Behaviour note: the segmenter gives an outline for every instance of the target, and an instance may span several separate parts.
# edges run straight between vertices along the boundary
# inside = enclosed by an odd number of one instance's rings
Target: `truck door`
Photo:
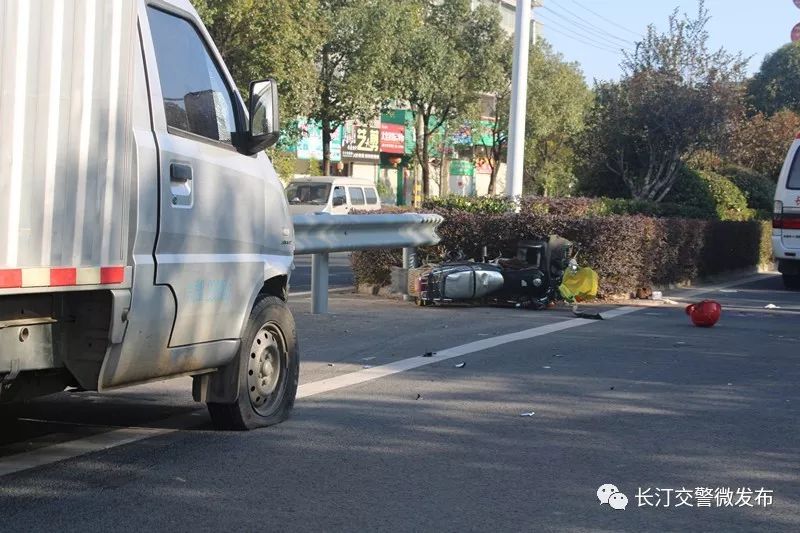
[[[232,142],[238,132],[244,131],[244,114],[241,101],[206,34],[182,13],[147,7],[148,24],[141,24],[145,43],[149,34],[152,50],[146,45],[154,133],[159,153],[159,228],[155,250],[156,284],[170,286],[176,302],[176,314],[169,343],[171,347],[224,339],[238,338],[250,299],[263,282],[265,233],[265,169],[262,161],[238,153]]]

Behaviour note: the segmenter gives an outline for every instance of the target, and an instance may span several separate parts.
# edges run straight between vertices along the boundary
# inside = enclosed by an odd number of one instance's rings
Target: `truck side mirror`
[[[332,200],[332,206],[335,206],[333,207],[344,205],[345,201],[345,197],[337,196],[339,197],[334,197]]]
[[[250,82],[249,120],[249,130],[246,145],[243,149],[248,155],[253,155],[277,143],[280,133],[277,82],[273,79]]]

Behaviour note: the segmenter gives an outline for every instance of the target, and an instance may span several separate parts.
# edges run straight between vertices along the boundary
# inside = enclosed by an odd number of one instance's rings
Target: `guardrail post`
[[[407,270],[416,267],[417,257],[416,248],[412,247],[404,247],[403,250],[403,268]],[[411,301],[411,296],[407,294],[403,294],[403,301]]]
[[[326,314],[328,310],[329,263],[329,253],[314,253],[312,257],[311,282],[311,290],[312,314]]]

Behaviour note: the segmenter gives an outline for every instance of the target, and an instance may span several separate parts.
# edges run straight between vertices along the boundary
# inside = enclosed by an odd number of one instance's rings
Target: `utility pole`
[[[506,195],[510,197],[518,197],[522,194],[527,93],[528,63],[530,39],[530,31],[532,16],[531,0],[516,0],[515,40],[512,73],[512,87],[509,132],[508,167],[506,183]]]

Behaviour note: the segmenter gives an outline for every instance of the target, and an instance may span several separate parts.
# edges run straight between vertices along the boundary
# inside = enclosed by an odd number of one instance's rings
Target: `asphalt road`
[[[353,275],[350,263],[350,252],[342,252],[340,253],[332,253],[329,257],[329,288],[336,288],[353,287]],[[295,257],[295,270],[292,272],[290,292],[301,292],[310,291],[311,287],[311,255],[301,255]]]
[[[31,402],[16,413],[21,418],[0,429],[0,471],[23,467],[33,457],[47,464],[0,477],[0,530],[129,531],[162,530],[251,531],[800,531],[800,294],[782,291],[779,278],[766,276],[756,281],[704,294],[724,304],[724,318],[713,330],[690,327],[681,305],[621,309],[604,321],[575,320],[565,309],[540,312],[490,308],[418,308],[408,304],[352,295],[333,295],[330,316],[307,315],[308,300],[294,300],[303,357],[300,394],[293,418],[280,426],[243,434],[211,431],[206,414],[191,402],[186,378],[108,394],[61,394]],[[732,506],[696,507],[699,500],[676,497],[681,488],[732,489]],[[630,500],[625,510],[599,504],[596,490],[605,483],[612,483]],[[638,506],[637,491],[663,494],[660,507]],[[96,449],[98,440],[109,448],[56,462],[60,451]],[[771,504],[751,498],[752,508],[743,504],[748,489],[772,496]],[[699,299],[698,291],[685,291],[672,298],[688,301]],[[670,506],[663,500],[672,488]],[[763,309],[770,302],[781,309]]]

